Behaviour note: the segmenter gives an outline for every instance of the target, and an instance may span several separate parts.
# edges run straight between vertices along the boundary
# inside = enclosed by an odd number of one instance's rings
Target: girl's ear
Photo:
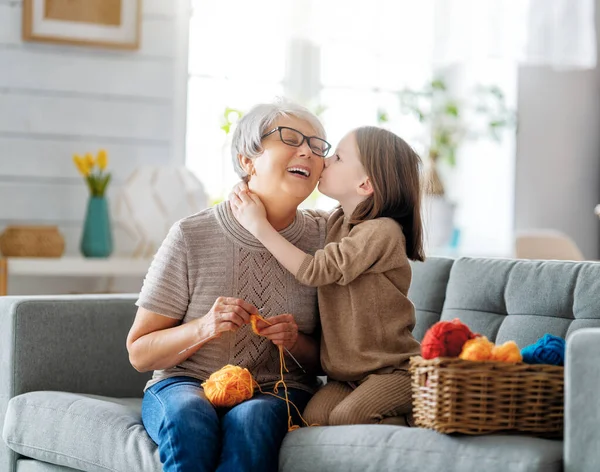
[[[357,190],[359,195],[364,196],[368,196],[373,194],[373,189],[371,181],[369,177],[366,177],[364,181],[360,184]]]
[[[238,159],[245,173],[250,176],[255,174],[253,162],[253,160],[241,154],[238,154]]]

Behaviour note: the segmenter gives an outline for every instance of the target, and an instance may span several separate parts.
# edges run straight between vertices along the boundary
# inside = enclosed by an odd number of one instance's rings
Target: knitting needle
[[[211,336],[210,338],[204,339],[193,344],[184,349],[177,354],[180,355],[196,346],[201,343],[206,342],[216,337],[217,336]],[[305,374],[307,373],[300,363],[298,361],[284,345],[284,349],[286,352],[291,358]]]
[[[178,353],[178,356],[198,345],[202,343],[207,342],[214,338],[218,336],[219,335],[214,335],[199,341],[189,346]],[[305,374],[308,374],[299,362],[292,354],[287,347],[283,346],[283,347],[286,352],[290,357]],[[260,313],[263,309],[262,308],[258,310]]]
[[[284,349],[286,352],[298,366],[306,375],[307,373],[300,363],[297,360],[285,346]]]
[[[191,349],[199,344],[210,341],[211,340],[219,336],[217,334],[204,339],[199,341],[189,346],[178,353],[178,355],[182,354],[187,351]]]
[[[291,353],[287,347],[283,346],[283,347],[286,352],[301,370],[306,374],[308,374],[299,362]],[[257,310],[260,312],[262,312],[264,308],[264,307]]]

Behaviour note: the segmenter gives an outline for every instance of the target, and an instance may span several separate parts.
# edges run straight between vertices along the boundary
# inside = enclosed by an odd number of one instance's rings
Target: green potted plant
[[[489,139],[500,142],[502,138],[502,131],[513,127],[515,122],[514,113],[506,106],[504,94],[498,86],[477,86],[468,100],[463,100],[450,91],[445,81],[441,78],[435,78],[420,89],[404,89],[399,94],[402,112],[415,116],[427,130],[428,141],[426,145],[426,190],[429,195],[445,196],[445,187],[438,172],[438,164],[443,163],[451,168],[455,167],[459,148],[466,140]],[[379,112],[379,122],[387,121],[386,112]]]
[[[468,140],[490,139],[497,142],[501,141],[503,131],[515,126],[514,112],[507,107],[504,94],[498,86],[478,86],[469,94],[468,99],[463,99],[451,91],[444,79],[436,77],[419,89],[404,89],[398,93],[402,112],[414,116],[425,129],[424,156],[425,165],[424,176],[424,188],[429,201],[428,206],[430,225],[430,243],[432,247],[445,247],[453,237],[455,203],[447,198],[445,185],[438,171],[441,164],[449,171],[456,167],[458,150]],[[385,110],[380,110],[378,118],[380,124],[388,121],[388,116]]]

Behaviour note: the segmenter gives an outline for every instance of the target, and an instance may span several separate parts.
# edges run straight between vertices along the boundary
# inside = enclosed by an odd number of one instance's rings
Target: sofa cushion
[[[10,400],[3,430],[3,438],[10,448],[22,455],[50,463],[90,472],[128,472],[133,471],[158,472],[162,470],[156,445],[148,436],[141,422],[141,399],[121,399],[61,392],[41,391],[19,395]]]
[[[284,440],[280,455],[280,472],[321,472],[337,470],[363,472],[375,472],[398,470],[405,472],[461,472],[469,470],[491,472],[562,472],[562,459],[563,445],[562,441],[542,439],[532,437],[497,435],[475,436],[448,436],[424,429],[382,425],[355,425],[305,428],[289,433]]]
[[[409,289],[408,296],[415,306],[416,316],[416,324],[413,330],[413,334],[417,340],[421,341],[425,333],[433,324],[440,320],[446,296],[446,289],[450,275],[454,259],[433,257],[435,258],[428,258],[426,263],[420,262],[411,262],[412,274],[412,282]]]
[[[31,459],[26,459],[22,458],[17,461],[16,468],[16,472],[79,472],[75,469],[56,465]]]
[[[492,341],[500,344],[513,339],[521,348],[533,343],[547,333],[565,338],[575,330],[586,327],[600,327],[600,312],[597,308],[597,295],[600,291],[600,262],[533,261],[481,259],[460,258],[452,265],[441,320],[458,318],[465,323],[474,331],[486,336]]]

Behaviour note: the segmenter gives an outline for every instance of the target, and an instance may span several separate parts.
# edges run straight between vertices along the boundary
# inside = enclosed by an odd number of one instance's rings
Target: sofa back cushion
[[[432,294],[431,290],[443,290],[442,282],[446,275],[448,259],[430,258],[425,263],[413,263],[413,286],[409,295],[415,304],[418,321],[414,332],[419,341],[423,335],[422,329],[431,325],[441,299],[443,303],[438,320],[449,320],[458,318],[472,329],[497,343],[513,340],[521,347],[533,343],[547,332],[565,338],[573,331],[585,327],[600,327],[600,263],[591,262],[541,261],[469,258],[459,258],[451,264],[445,293]]]
[[[425,333],[429,327],[439,320],[443,309],[446,295],[446,290],[450,274],[454,259],[434,257],[430,257],[424,263],[420,262],[411,263],[412,269],[412,282],[409,289],[408,296],[415,306],[416,316],[416,324],[413,330],[413,334],[417,340],[421,341]]]
[[[6,374],[10,377],[0,390],[6,389],[9,397],[36,390],[52,390],[120,397],[141,397],[144,385],[152,373],[137,373],[130,364],[125,342],[136,312],[135,295],[67,295],[47,297],[0,297],[0,310],[6,318],[5,326],[13,328],[9,341],[2,351],[6,358]]]

